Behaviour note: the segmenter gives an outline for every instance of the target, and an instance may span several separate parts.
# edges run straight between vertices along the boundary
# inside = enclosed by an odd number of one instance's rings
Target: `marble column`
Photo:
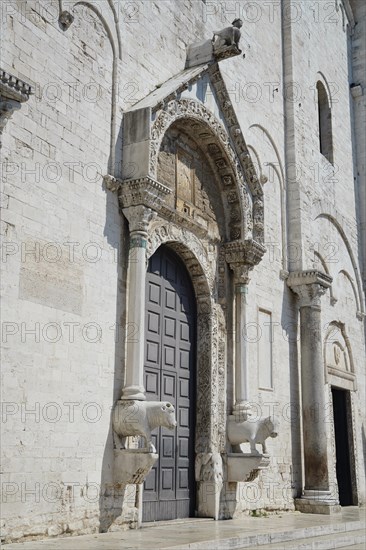
[[[235,386],[235,401],[233,409],[233,415],[231,419],[236,422],[246,420],[252,415],[252,409],[250,404],[249,385],[249,373],[248,344],[246,332],[248,320],[247,317],[248,301],[249,273],[260,261],[265,251],[264,246],[250,239],[245,241],[235,241],[225,244],[225,254],[226,260],[234,275],[234,298],[235,346],[234,350]]]
[[[315,271],[290,273],[288,284],[299,297],[300,309],[301,381],[302,412],[303,428],[304,470],[305,484],[302,498],[297,500],[296,505],[299,510],[304,512],[325,513],[339,512],[338,503],[335,499],[330,487],[327,424],[327,406],[325,388],[325,379],[322,346],[321,307],[321,297],[330,286],[332,279],[326,275]]]
[[[144,367],[145,299],[147,230],[149,223],[156,213],[149,208],[139,205],[122,209],[129,222],[130,228],[130,238],[127,283],[127,314],[126,337],[126,354],[125,383],[122,393],[121,400],[146,400],[143,377],[144,373]]]
[[[249,397],[248,366],[248,344],[246,336],[247,314],[247,302],[249,279],[247,266],[234,269],[235,309],[235,403],[233,413],[239,419],[246,419],[250,412]]]

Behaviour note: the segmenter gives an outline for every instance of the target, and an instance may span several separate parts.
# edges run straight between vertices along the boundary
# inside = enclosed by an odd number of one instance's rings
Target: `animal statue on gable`
[[[214,31],[212,42],[214,46],[214,49],[218,49],[224,47],[224,46],[228,47],[235,46],[239,51],[239,42],[241,37],[241,33],[240,29],[243,25],[243,20],[236,18],[232,23],[232,27],[227,27],[220,31]]]

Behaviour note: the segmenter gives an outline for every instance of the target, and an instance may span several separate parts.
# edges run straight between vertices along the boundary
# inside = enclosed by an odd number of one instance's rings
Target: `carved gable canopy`
[[[161,217],[186,227],[200,237],[207,236],[212,240],[228,242],[237,241],[254,241],[262,246],[264,240],[263,213],[263,192],[217,63],[187,69],[158,88],[124,114],[123,127],[123,172],[120,193],[121,205],[125,208],[123,195],[130,195],[127,188],[131,187],[135,191],[163,185],[165,191],[159,195],[159,200],[148,206],[158,210]]]

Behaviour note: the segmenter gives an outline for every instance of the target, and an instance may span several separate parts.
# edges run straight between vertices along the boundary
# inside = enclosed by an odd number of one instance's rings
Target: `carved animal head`
[[[236,18],[232,23],[233,26],[239,28],[241,28],[243,26],[243,22],[240,18]]]
[[[177,425],[177,422],[175,418],[175,409],[173,405],[169,402],[165,402],[161,407],[161,411],[163,412],[162,418],[163,420],[162,426],[167,428],[172,429]]]

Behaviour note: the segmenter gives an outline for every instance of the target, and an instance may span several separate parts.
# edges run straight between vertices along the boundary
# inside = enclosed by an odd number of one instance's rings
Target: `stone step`
[[[355,544],[364,550],[365,550],[366,534],[364,529],[353,531],[341,532],[313,537],[309,537],[281,543],[272,543],[254,547],[258,550],[326,550],[348,548],[355,550]]]
[[[266,533],[264,528],[262,532],[254,534],[250,533],[232,537],[224,537],[208,539],[202,541],[170,546],[163,550],[243,550],[247,548],[258,550],[302,549],[301,550],[316,549],[323,550],[350,546],[360,544],[366,540],[365,536],[366,522],[358,521],[350,521],[348,522],[341,522],[312,526],[289,530],[272,530]]]
[[[363,544],[359,544],[343,547],[337,549],[339,550],[365,550],[365,543],[361,543]]]

